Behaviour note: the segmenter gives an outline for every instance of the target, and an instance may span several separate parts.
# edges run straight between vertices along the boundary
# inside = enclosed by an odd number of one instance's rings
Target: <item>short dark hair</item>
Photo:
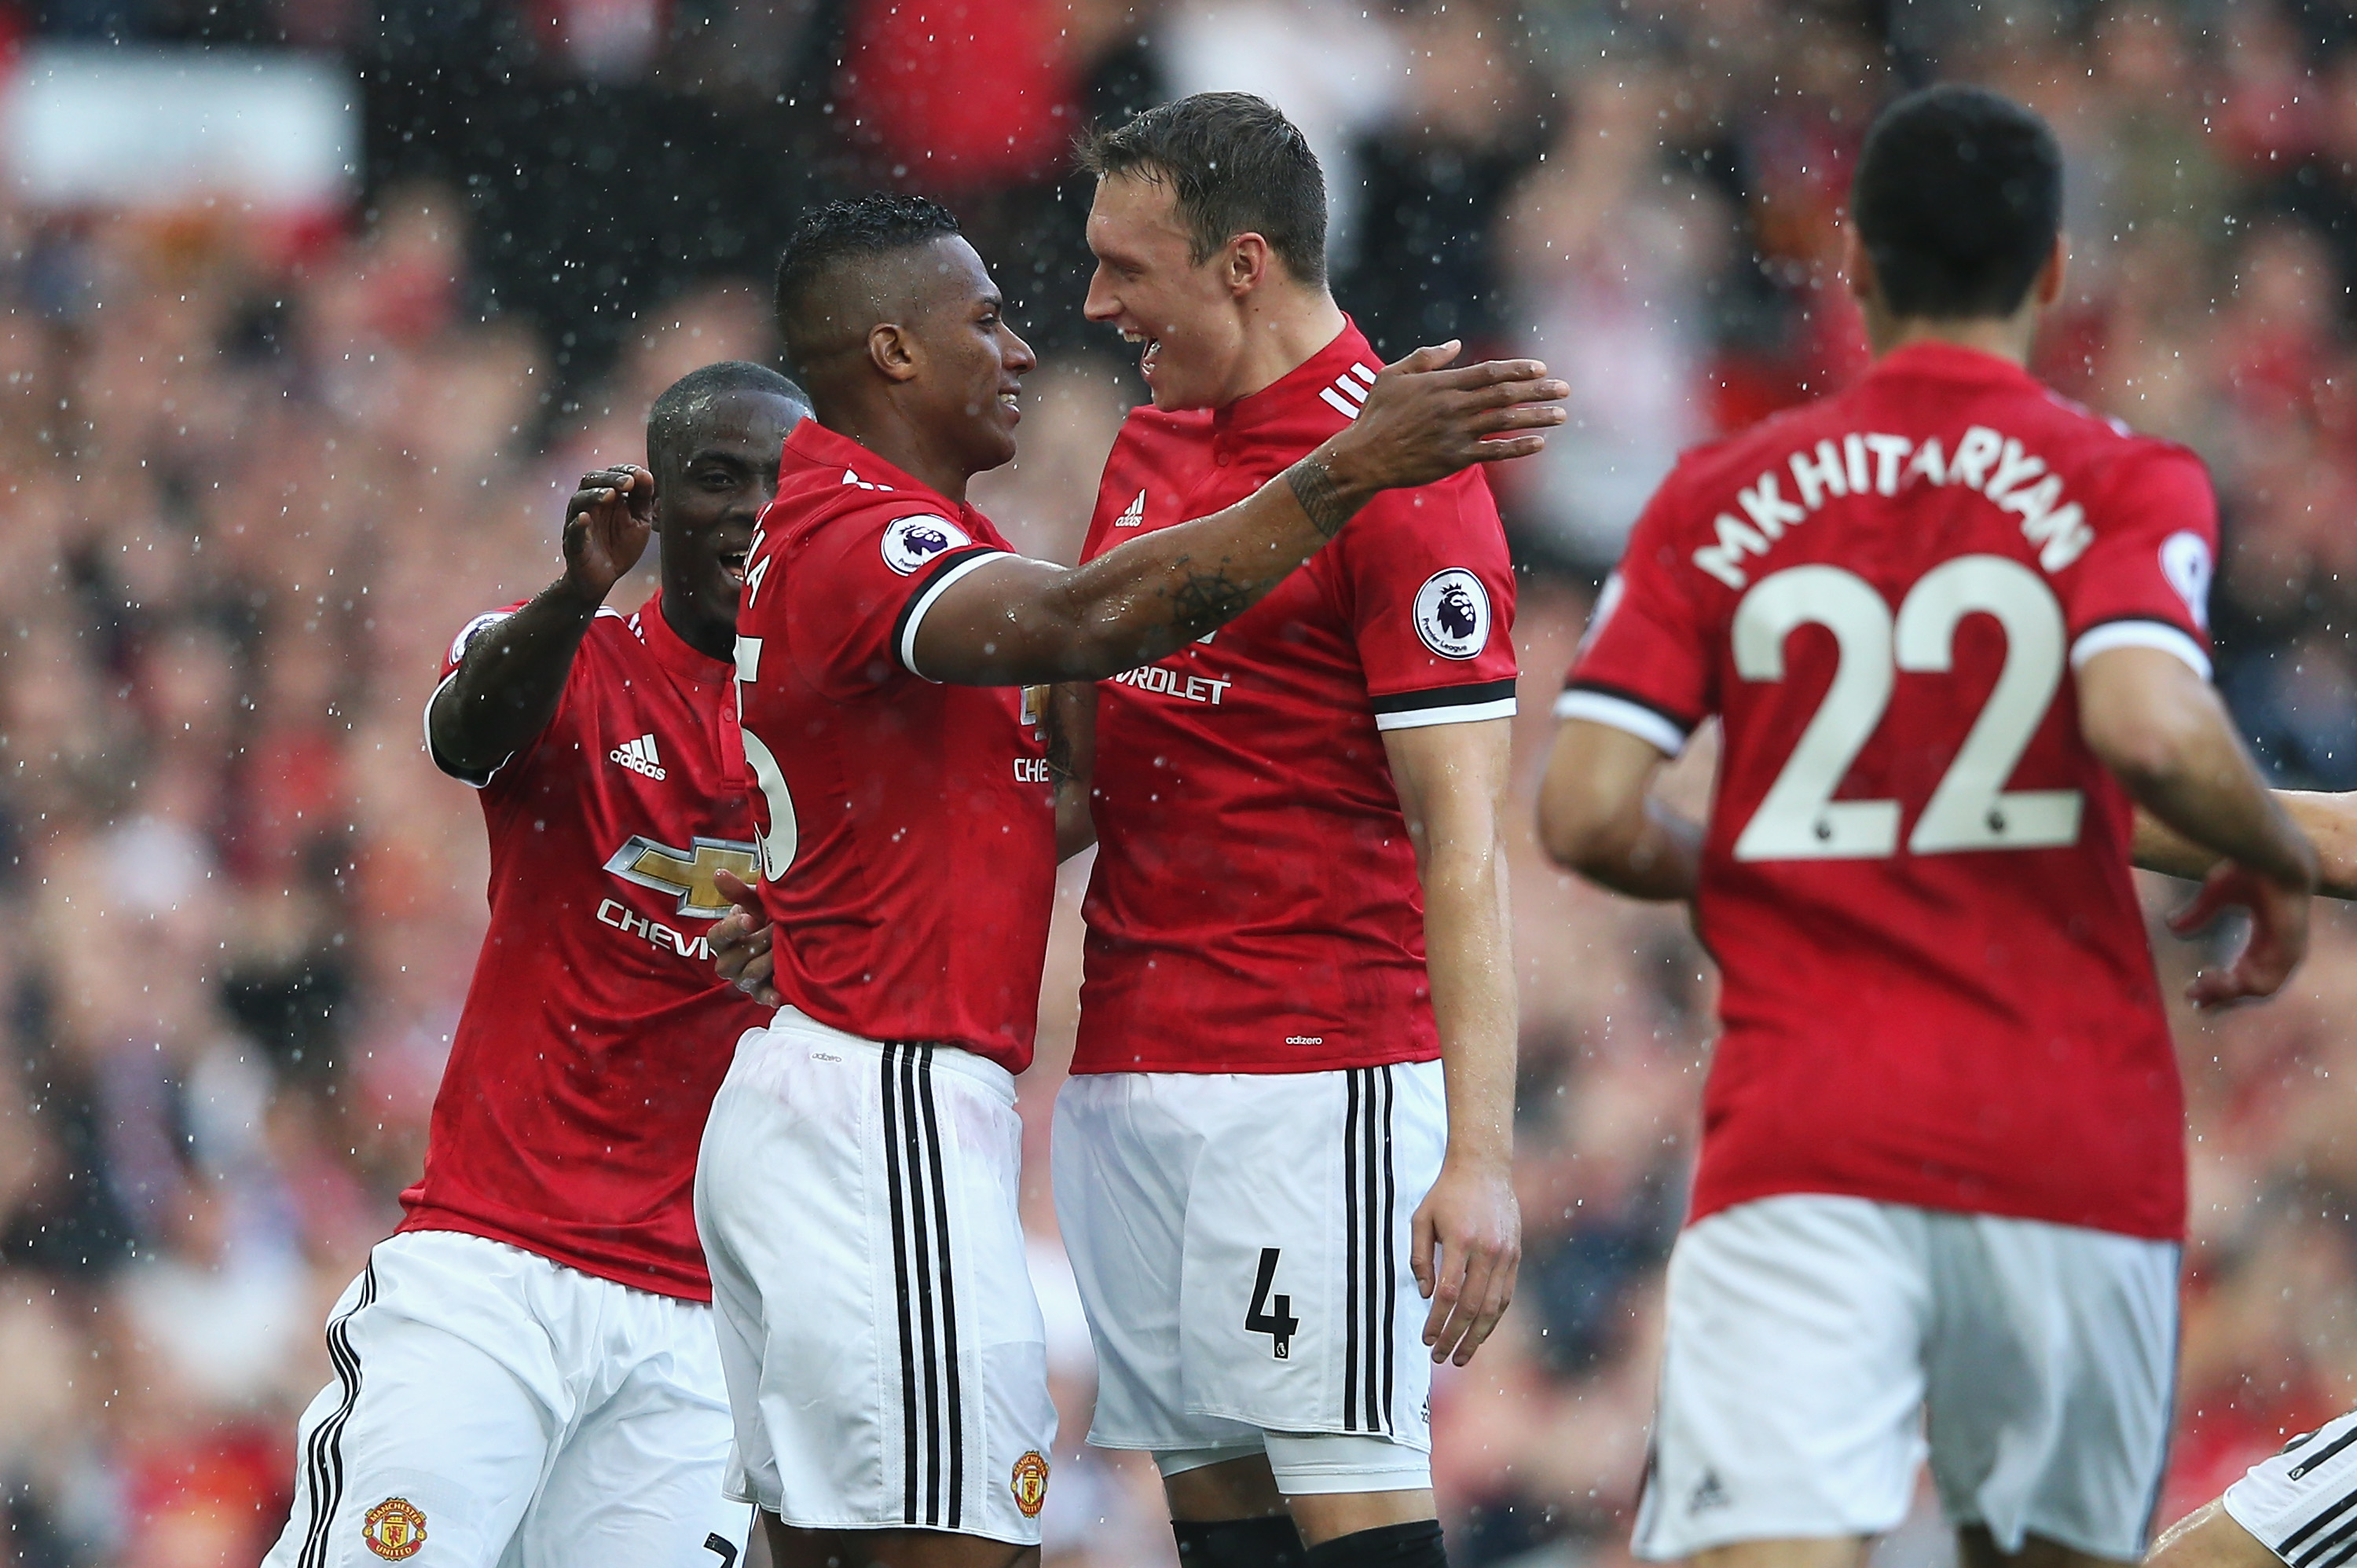
[[[1986,89],[1945,83],[1901,98],[1876,121],[1866,139],[1852,187],[1851,213],[1885,302],[1897,315],[1948,320],[2007,316],[2018,308],[2052,249],[2061,223],[2062,168],[2060,146],[2045,122],[2024,106]]]
[[[804,213],[785,247],[776,274],[775,306],[781,338],[791,349],[797,318],[814,288],[847,263],[871,260],[961,233],[956,219],[940,203],[920,196],[878,191],[826,203]]]
[[[794,382],[770,367],[746,361],[720,361],[692,370],[660,394],[650,408],[647,424],[647,446],[650,463],[660,474],[669,469],[677,455],[675,448],[687,438],[691,423],[699,406],[722,394],[743,391],[769,393],[786,400],[806,415],[810,410],[810,399]]]
[[[1328,211],[1322,170],[1305,136],[1276,107],[1260,97],[1239,92],[1206,92],[1146,109],[1114,129],[1090,131],[1075,149],[1082,170],[1099,177],[1127,173],[1171,183],[1178,218],[1191,231],[1193,262],[1202,263],[1240,233],[1259,232],[1297,281],[1316,285],[1325,282]]]

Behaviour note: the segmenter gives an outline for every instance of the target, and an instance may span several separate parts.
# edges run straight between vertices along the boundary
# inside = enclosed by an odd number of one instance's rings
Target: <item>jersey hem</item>
[[[440,757],[434,745],[431,730],[431,718],[434,703],[461,671],[454,669],[436,684],[424,707],[421,725],[425,746],[430,761],[444,775],[479,791],[488,789],[497,773],[515,757],[513,753],[492,768],[479,777],[455,768]]]
[[[1085,1048],[1077,1049],[1067,1076],[1103,1076],[1116,1074],[1295,1076],[1347,1069],[1421,1063],[1440,1059],[1442,1053],[1437,1042],[1384,1052],[1327,1052],[1287,1058],[1282,1061],[1249,1060],[1199,1055],[1175,1059],[1151,1057],[1101,1064],[1090,1062]]]
[[[634,1268],[597,1260],[500,1226],[428,1207],[412,1212],[395,1228],[394,1234],[441,1231],[461,1234],[515,1247],[576,1272],[650,1294],[709,1305],[713,1294],[708,1276],[698,1283],[683,1279],[658,1280],[644,1264]]]
[[[1786,1196],[1814,1196],[1846,1197],[1949,1213],[2026,1220],[2153,1241],[2183,1244],[2186,1222],[2181,1216],[2172,1227],[2098,1221],[2034,1203],[1961,1202],[1952,1191],[1908,1190],[1862,1182],[1847,1186],[1828,1182],[1770,1182],[1716,1188],[1698,1182],[1684,1226],[1687,1229],[1712,1216],[1754,1201]]]
[[[985,545],[974,551],[950,556],[942,563],[904,605],[894,634],[893,646],[895,655],[903,669],[923,680],[939,684],[915,667],[913,649],[924,618],[942,596],[960,579],[980,566],[1011,553]]]
[[[2118,648],[2142,647],[2169,653],[2187,664],[2205,682],[2212,678],[2212,662],[2197,639],[2178,627],[2162,620],[2139,618],[2127,618],[2097,623],[2080,635],[2072,647],[2068,660],[2074,673],[2094,656]]]
[[[1672,758],[1681,755],[1689,738],[1689,730],[1660,710],[1633,698],[1587,686],[1578,686],[1564,691],[1555,701],[1554,711],[1556,719],[1578,719],[1615,728],[1644,741]]]

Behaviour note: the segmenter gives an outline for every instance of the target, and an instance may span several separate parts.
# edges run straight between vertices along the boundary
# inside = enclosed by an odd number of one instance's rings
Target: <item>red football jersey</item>
[[[1891,353],[1853,389],[1686,456],[1640,520],[1558,712],[1625,728],[1672,753],[1706,714],[1721,716],[1725,744],[1696,897],[1699,933],[1723,970],[1722,1031],[1706,1088],[1695,1216],[1774,1193],[1816,1192],[2021,1217],[2163,1239],[2180,1234],[2186,1202],[2179,1076],[2128,863],[2131,802],[2080,737],[2073,670],[2094,653],[2126,644],[2167,649],[2207,676],[2203,616],[2215,539],[2215,499],[2199,459],[2064,403],[2011,363],[1960,348],[1924,344]]]
[[[708,1301],[710,1286],[692,1214],[692,1182],[704,1122],[742,1030],[767,1022],[767,1012],[716,979],[705,932],[729,907],[714,884],[716,869],[753,873],[752,812],[726,665],[685,645],[663,619],[657,597],[630,616],[601,608],[584,637],[550,725],[528,746],[477,785],[489,830],[490,921],[431,1117],[424,1177],[403,1195],[405,1230],[449,1229],[511,1243],[599,1277],[668,1295]],[[518,606],[472,620],[453,644],[443,669],[446,683],[472,636]]]
[[[1017,689],[936,684],[911,667],[920,619],[952,582],[1008,551],[1005,540],[979,511],[942,497],[858,445],[805,418],[786,442],[776,499],[764,512],[749,559],[736,650],[745,745],[756,780],[764,906],[777,927],[775,983],[786,1001],[815,1020],[870,1040],[919,1040],[956,1045],[1020,1072],[1031,1058],[1056,864],[1052,786],[1041,740]]]
[[[1087,897],[1084,982],[1074,1071],[1299,1072],[1428,1059],[1439,1054],[1426,965],[1421,886],[1381,734],[1389,729],[1510,716],[1514,712],[1513,581],[1500,520],[1484,476],[1469,471],[1420,490],[1383,492],[1314,559],[1235,621],[1157,663],[1100,683],[1093,789],[1100,850]],[[1329,346],[1268,388],[1217,411],[1134,411],[1109,457],[1085,553],[1092,556],[1145,532],[1211,513],[1243,499],[1353,419],[1382,362],[1352,325]]]

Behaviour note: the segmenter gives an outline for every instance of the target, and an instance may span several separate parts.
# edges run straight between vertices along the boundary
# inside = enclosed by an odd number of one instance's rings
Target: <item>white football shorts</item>
[[[1107,1073],[1073,1076],[1060,1091],[1051,1142],[1057,1209],[1099,1359],[1099,1387],[1090,1443],[1108,1448],[1172,1452],[1262,1448],[1264,1434],[1363,1434],[1411,1449],[1424,1478],[1377,1486],[1303,1481],[1288,1490],[1353,1490],[1428,1485],[1430,1356],[1420,1337],[1426,1312],[1410,1268],[1411,1218],[1437,1176],[1448,1136],[1441,1066],[1438,1061],[1295,1074]]]
[[[1047,1384],[1044,1324],[1028,1273],[1017,1208],[1021,1133],[1012,1075],[995,1063],[953,1047],[863,1041],[782,1007],[770,1026],[745,1033],[706,1124],[696,1178],[696,1218],[714,1280],[720,1351],[736,1431],[728,1492],[802,1529],[932,1529],[1036,1545],[1057,1421]]]
[[[376,1568],[388,1562],[444,1568],[733,1568],[745,1546],[752,1512],[722,1492],[730,1431],[710,1308],[588,1275],[511,1245],[449,1231],[414,1231],[385,1240],[333,1308],[326,1335],[336,1376],[299,1421],[294,1509],[264,1568]]]
[[[1720,1210],[1686,1229],[1668,1262],[1665,1345],[1652,1454],[1639,1509],[1633,1548],[1641,1557],[1666,1561],[1740,1541],[1881,1534],[1902,1520],[1925,1453],[1949,1522],[1983,1525],[2007,1553],[2032,1535],[2099,1557],[2130,1563],[2143,1554],[2165,1463],[2177,1346],[2179,1249],[2175,1244],[2025,1219],[1940,1211],[1840,1196],[1784,1195]]]
[[[2226,1489],[2222,1501],[2225,1512],[2292,1568],[2340,1568],[2357,1553],[2357,1413],[2352,1413],[2292,1441],[2283,1451],[2259,1463]]]

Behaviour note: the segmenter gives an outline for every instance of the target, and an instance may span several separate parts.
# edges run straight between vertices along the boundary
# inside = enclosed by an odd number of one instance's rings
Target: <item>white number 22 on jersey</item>
[[[2004,789],[2060,687],[2067,632],[2061,607],[2042,580],[2027,566],[2000,555],[1976,554],[1953,558],[1926,574],[1907,595],[1894,620],[1881,595],[1856,574],[1823,564],[1794,567],[1766,577],[1744,596],[1732,621],[1732,651],[1738,672],[1751,682],[1784,679],[1784,639],[1803,624],[1823,625],[1835,637],[1837,665],[1827,693],[1757,811],[1736,841],[1738,861],[1883,857],[1897,851],[1901,811],[1895,800],[1833,800],[1832,796],[1889,707],[1897,671],[1940,672],[1953,669],[1953,635],[1966,614],[1985,612],[1997,619],[2007,639],[2005,663],[1986,702],[1907,840],[1911,854],[2063,846],[2077,840],[2083,800],[2075,789],[2011,790]]]

